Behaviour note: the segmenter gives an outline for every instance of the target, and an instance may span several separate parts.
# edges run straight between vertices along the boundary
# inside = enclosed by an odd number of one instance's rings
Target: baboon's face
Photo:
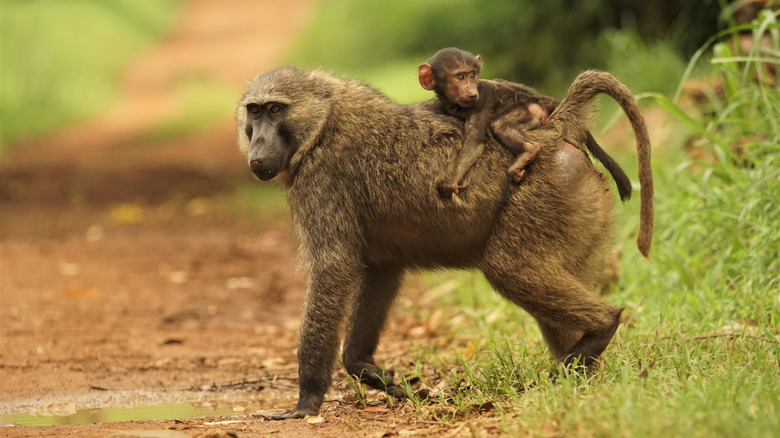
[[[249,147],[247,152],[250,168],[257,178],[264,181],[272,179],[280,172],[286,169],[293,150],[290,133],[286,121],[290,107],[284,103],[271,101],[262,103],[249,102],[244,105],[245,117],[244,132],[238,135],[245,135],[249,143]]]
[[[255,77],[248,87],[236,110],[236,124],[239,148],[246,156],[252,172],[261,180],[266,181],[289,169],[297,151],[311,148],[331,111],[333,91],[332,86],[334,80],[325,72],[301,70],[293,67],[285,67]]]

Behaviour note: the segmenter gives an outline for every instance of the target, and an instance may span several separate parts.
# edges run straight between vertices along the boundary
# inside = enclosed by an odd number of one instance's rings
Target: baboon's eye
[[[260,112],[260,108],[258,105],[254,104],[249,104],[248,106],[247,104],[247,109],[250,113],[254,114],[258,114]]]
[[[281,109],[280,105],[276,104],[272,104],[269,108],[269,112],[273,114],[279,113],[281,110]]]
[[[457,77],[457,79],[462,81],[463,80],[465,79],[465,75],[461,74],[458,74]]]

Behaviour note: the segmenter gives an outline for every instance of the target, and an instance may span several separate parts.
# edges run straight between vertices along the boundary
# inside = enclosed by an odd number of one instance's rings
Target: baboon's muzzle
[[[273,178],[279,172],[274,166],[270,166],[266,164],[266,163],[259,159],[252,159],[250,162],[250,166],[251,170],[255,176],[259,179],[263,181],[267,181]]]

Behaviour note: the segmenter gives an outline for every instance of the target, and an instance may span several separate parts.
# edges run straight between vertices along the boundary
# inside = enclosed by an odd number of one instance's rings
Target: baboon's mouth
[[[461,107],[466,108],[470,108],[474,106],[477,102],[479,98],[476,98],[472,99],[465,99],[461,100],[460,105]]]
[[[263,181],[267,181],[275,177],[279,170],[267,166],[260,160],[255,159],[250,161],[250,167],[253,174],[259,179]]]
[[[269,169],[261,170],[252,169],[253,174],[260,180],[263,181],[267,181],[271,179],[276,176],[277,172],[273,170],[267,170]]]

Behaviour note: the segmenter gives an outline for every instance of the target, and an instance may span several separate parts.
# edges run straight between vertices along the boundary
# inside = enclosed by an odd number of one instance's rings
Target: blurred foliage
[[[485,77],[499,77],[548,88],[565,86],[576,73],[586,68],[605,68],[609,65],[622,65],[633,58],[636,44],[664,44],[662,62],[678,62],[679,66],[717,27],[720,8],[715,0],[661,1],[649,2],[634,0],[554,0],[543,2],[528,0],[430,0],[426,1],[402,0],[387,2],[352,0],[324,0],[314,22],[291,55],[290,62],[305,68],[338,68],[341,74],[362,74],[374,66],[405,59],[412,65],[419,64],[441,48],[453,46],[481,54],[485,62]],[[621,38],[616,30],[626,31]]]
[[[103,0],[99,1],[79,0],[0,0],[0,150],[12,139],[42,135],[55,129],[88,117],[102,110],[115,98],[119,76],[130,60],[144,48],[158,39],[170,28],[177,16],[180,0]]]
[[[179,76],[172,87],[178,100],[180,109],[168,117],[161,120],[147,132],[143,133],[138,139],[152,143],[196,135],[212,128],[214,124],[224,119],[226,114],[231,114],[235,107],[236,96],[233,88],[211,77],[197,73]]]

